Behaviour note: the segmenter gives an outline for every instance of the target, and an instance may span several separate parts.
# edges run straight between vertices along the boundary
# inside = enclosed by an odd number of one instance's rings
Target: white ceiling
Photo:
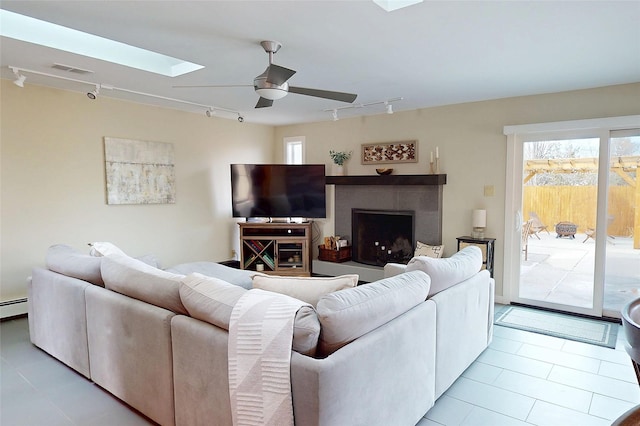
[[[274,58],[275,63],[298,71],[288,82],[295,86],[358,93],[355,105],[402,97],[392,108],[397,111],[457,103],[640,82],[640,1],[430,1],[388,13],[369,1],[1,1],[1,8],[204,65],[204,69],[174,78],[167,77],[2,37],[0,60],[2,78],[13,78],[9,65],[207,105],[218,106],[241,112],[247,122],[277,125],[331,120],[328,110],[348,105],[340,102],[293,94],[275,102],[272,108],[253,109],[258,97],[251,87],[192,89],[177,89],[173,85],[226,84],[252,84],[253,78],[265,70],[269,58],[258,42],[275,39],[284,45]],[[204,114],[204,109],[113,91],[101,94],[146,103],[157,103]],[[28,74],[25,85],[38,84],[86,92],[87,86]],[[340,111],[340,117],[385,113],[384,104]],[[50,68],[55,62],[95,71],[92,75],[77,76]],[[234,115],[219,113],[234,120]]]

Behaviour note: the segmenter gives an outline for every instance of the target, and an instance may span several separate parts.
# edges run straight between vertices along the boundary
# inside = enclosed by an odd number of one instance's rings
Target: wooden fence
[[[523,214],[525,220],[529,219],[530,212],[535,212],[553,234],[555,223],[567,221],[578,225],[578,232],[583,233],[588,228],[595,228],[596,220],[597,190],[596,186],[530,186],[524,185]],[[610,223],[607,230],[608,235],[629,237],[633,235],[634,218],[635,208],[634,204],[635,196],[635,187],[627,186],[613,186],[609,188],[609,202],[608,211]]]

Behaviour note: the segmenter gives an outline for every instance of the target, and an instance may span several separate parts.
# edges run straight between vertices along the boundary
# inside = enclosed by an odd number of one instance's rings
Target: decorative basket
[[[351,246],[343,247],[337,250],[326,249],[324,245],[318,245],[319,251],[318,259],[323,261],[336,262],[345,262],[351,260]]]

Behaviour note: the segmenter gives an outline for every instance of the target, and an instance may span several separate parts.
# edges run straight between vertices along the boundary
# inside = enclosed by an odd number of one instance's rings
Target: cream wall
[[[237,227],[231,217],[229,163],[274,162],[274,127],[238,122],[232,119],[208,118],[202,113],[192,113],[103,98],[91,102],[84,94],[28,85],[21,89],[3,79],[0,86],[1,162],[0,302],[26,297],[26,279],[34,265],[43,265],[47,247],[61,242],[88,253],[87,243],[93,241],[111,241],[131,255],[156,254],[164,266],[195,260],[225,260],[231,258],[231,250],[239,245]],[[170,205],[107,205],[105,191],[104,136],[174,143],[177,203]]]
[[[280,127],[276,128],[276,139],[281,142],[284,137],[306,136],[306,162],[311,163],[325,163],[329,174],[332,167],[328,150],[354,150],[354,155],[347,165],[348,175],[375,175],[375,166],[361,166],[359,150],[361,143],[397,141],[416,138],[419,142],[419,163],[393,164],[394,174],[417,174],[428,173],[430,152],[439,147],[441,162],[441,172],[447,174],[447,183],[444,188],[443,237],[447,256],[456,251],[456,237],[469,234],[471,230],[471,210],[478,208],[487,208],[487,236],[497,237],[495,268],[497,298],[502,296],[504,221],[506,138],[502,133],[504,125],[511,125],[640,114],[640,83],[585,90],[454,105],[356,118]],[[333,235],[332,216],[321,222],[321,236]],[[484,196],[484,186],[494,186],[494,196]],[[278,151],[276,159],[283,154]],[[282,149],[281,143],[275,148]]]
[[[229,163],[280,162],[282,158],[282,138],[289,136],[305,136],[307,163],[325,163],[330,173],[329,149],[354,150],[354,157],[348,162],[348,174],[374,175],[374,166],[360,165],[359,149],[361,143],[418,139],[420,163],[393,166],[397,175],[427,173],[429,152],[439,147],[443,172],[449,176],[444,192],[444,220],[443,239],[448,256],[455,251],[455,237],[470,232],[471,209],[483,207],[488,210],[488,235],[497,237],[496,275],[498,296],[502,295],[502,272],[506,138],[501,134],[504,125],[640,114],[640,83],[587,90],[439,107],[398,113],[280,127],[256,125],[218,118],[206,119],[202,113],[193,113],[101,98],[91,103],[84,94],[27,85],[22,89],[2,79],[0,90],[0,302],[26,297],[25,279],[34,265],[43,265],[47,246],[63,242],[84,251],[89,241],[111,241],[132,255],[155,253],[166,266],[193,260],[223,260],[231,257],[231,249],[238,247],[237,229],[230,210]],[[168,142],[175,144],[177,188],[176,205],[108,206],[105,201],[104,136]],[[320,221],[320,236],[333,234],[333,223],[331,217]],[[483,196],[484,185],[494,185],[494,197]]]

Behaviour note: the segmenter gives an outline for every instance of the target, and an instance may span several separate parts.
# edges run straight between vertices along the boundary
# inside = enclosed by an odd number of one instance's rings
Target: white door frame
[[[556,137],[560,133],[568,137],[600,137],[600,143],[598,181],[598,198],[596,232],[596,258],[594,274],[594,304],[592,309],[553,304],[536,301],[537,305],[550,308],[558,308],[577,313],[596,316],[602,316],[604,285],[604,262],[606,238],[606,221],[607,211],[609,147],[610,131],[615,130],[637,128],[640,124],[640,115],[629,116],[519,125],[505,126],[503,132],[507,137],[507,153],[506,176],[504,245],[503,282],[503,301],[507,304],[518,300],[518,288],[520,277],[521,239],[521,229],[523,218],[521,210],[522,202],[523,142],[542,139],[552,133]]]

